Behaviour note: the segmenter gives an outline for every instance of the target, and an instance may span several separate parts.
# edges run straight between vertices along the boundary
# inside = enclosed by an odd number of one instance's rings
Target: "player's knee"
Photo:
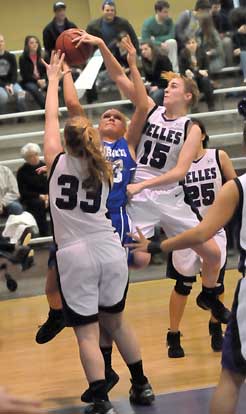
[[[206,252],[202,258],[203,258],[203,261],[207,262],[210,266],[217,267],[219,270],[221,266],[221,252],[219,246],[213,241],[210,245],[210,247],[207,252]]]
[[[151,259],[151,255],[148,253],[136,252],[134,253],[133,254],[133,263],[131,267],[137,269],[141,269],[147,267],[149,264]]]
[[[182,280],[177,280],[174,288],[175,292],[179,294],[180,295],[184,296],[188,296],[190,293],[192,289],[192,282],[185,282]]]

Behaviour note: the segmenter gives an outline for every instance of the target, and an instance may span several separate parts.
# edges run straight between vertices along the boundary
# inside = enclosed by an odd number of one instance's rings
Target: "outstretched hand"
[[[135,252],[148,252],[148,245],[149,245],[151,241],[145,238],[145,237],[141,231],[137,226],[136,228],[138,235],[132,233],[128,233],[128,234],[135,242],[136,243],[131,243],[125,244],[125,248],[126,247],[133,249],[130,251]]]
[[[99,46],[99,45],[102,41],[102,39],[98,37],[91,35],[84,30],[83,29],[79,29],[76,31],[75,29],[74,32],[78,34],[78,37],[74,38],[72,41],[72,43],[74,43],[76,48],[77,48],[83,43],[88,43],[95,46]]]
[[[136,65],[136,56],[137,56],[135,47],[134,46],[131,41],[131,39],[129,35],[125,35],[127,36],[122,37],[120,44],[121,47],[127,51],[127,60],[130,67],[133,65]]]
[[[62,70],[63,62],[64,62],[65,54],[61,54],[61,53],[58,49],[58,51],[53,50],[51,54],[50,64],[46,63],[42,58],[42,62],[46,68],[47,76],[49,80],[49,81],[57,79],[59,81],[62,77],[64,74]]]

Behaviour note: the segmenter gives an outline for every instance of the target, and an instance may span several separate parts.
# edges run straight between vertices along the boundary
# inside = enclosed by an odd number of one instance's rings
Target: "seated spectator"
[[[233,34],[234,56],[239,56],[240,58],[240,62],[243,73],[244,84],[245,82],[246,84],[246,7],[239,7],[241,8],[234,9],[231,14],[231,19],[232,25],[234,29]]]
[[[0,164],[0,214],[5,216],[14,215],[18,215],[23,212],[23,208],[19,200],[20,196],[16,179],[14,175],[11,170],[7,167]]]
[[[224,51],[225,59],[225,65],[228,66],[232,66],[233,64],[233,45],[231,35],[231,31],[232,29],[230,24],[229,19],[227,14],[221,10],[221,0],[210,0],[211,8],[211,17],[212,15],[214,25],[220,36],[222,43]]]
[[[214,26],[213,21],[211,16],[205,16],[200,20],[201,30],[201,35],[200,33],[201,41],[201,46],[206,53],[209,63],[209,74],[215,74],[219,73],[221,69],[225,66],[225,57],[222,42],[218,32],[217,31]]]
[[[127,71],[128,69],[128,64],[125,51],[121,47],[121,38],[127,33],[130,37],[132,42],[138,53],[139,53],[139,45],[138,38],[131,24],[124,18],[117,16],[115,2],[110,0],[107,0],[102,2],[102,16],[99,18],[90,22],[87,26],[86,31],[90,34],[102,38],[112,53],[118,61]],[[108,78],[108,76],[103,65],[99,77],[99,82],[105,87],[107,82],[112,83]],[[93,89],[86,92],[88,104],[98,99],[95,85]]]
[[[40,236],[48,236],[48,224],[46,215],[48,207],[48,183],[46,175],[41,174],[37,174],[36,169],[45,165],[40,159],[41,148],[37,144],[29,143],[24,146],[21,150],[21,155],[26,161],[19,169],[17,173],[17,179],[22,202],[25,206],[27,211],[33,215],[38,225]]]
[[[159,0],[155,3],[154,7],[155,11],[155,16],[150,17],[144,21],[142,29],[142,42],[151,42],[155,45],[160,46],[166,53],[171,61],[174,72],[178,72],[179,70],[178,66],[177,47],[177,43],[175,39],[175,30],[173,20],[169,16],[169,10],[170,6],[168,2]]]
[[[54,17],[52,21],[44,28],[43,33],[43,42],[46,54],[46,58],[49,62],[52,50],[55,49],[56,40],[60,34],[64,31],[68,29],[78,27],[74,23],[68,20],[66,16],[66,7],[65,3],[61,1],[56,1],[53,6]]]
[[[44,90],[46,90],[47,83],[45,66],[43,64],[41,60],[41,46],[39,41],[36,36],[26,36],[24,44],[24,50],[22,55],[20,56],[19,61],[20,72],[22,79],[22,84],[23,88],[31,94],[40,107],[40,108],[44,109],[45,105],[45,101]]]
[[[167,72],[172,71],[172,65],[169,59],[160,49],[155,46],[150,42],[146,42],[141,44],[141,49],[142,67],[143,71],[146,81],[150,83],[150,85],[148,88],[148,93],[150,97],[154,100],[156,104],[162,106],[163,104],[164,90],[167,85],[167,80],[161,76],[163,72]]]
[[[4,36],[0,33],[0,113],[2,114],[7,112],[7,104],[13,95],[16,100],[17,111],[21,112],[26,110],[25,93],[22,88],[17,81],[17,64],[16,60],[15,55],[5,50],[5,43]]]
[[[185,40],[189,38],[197,38],[198,42],[200,42],[199,36],[201,31],[200,23],[200,19],[204,16],[209,15],[211,7],[210,6],[209,0],[197,0],[195,5],[194,10],[184,10],[179,16],[175,25],[175,36],[178,43],[178,48],[181,49],[184,47]]]
[[[213,87],[209,77],[208,70],[208,59],[205,52],[202,47],[199,47],[196,38],[189,38],[185,43],[185,48],[180,52],[179,61],[180,73],[186,77],[194,79],[197,83],[199,90],[204,94],[205,100],[207,104],[210,111],[214,110],[214,102]]]

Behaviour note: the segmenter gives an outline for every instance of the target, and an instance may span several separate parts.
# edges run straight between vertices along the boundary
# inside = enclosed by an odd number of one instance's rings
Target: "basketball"
[[[86,43],[82,43],[77,49],[72,41],[72,40],[78,37],[77,29],[68,29],[60,34],[56,41],[56,50],[61,50],[62,53],[65,53],[65,59],[69,65],[84,65],[92,54],[93,49],[92,45]]]

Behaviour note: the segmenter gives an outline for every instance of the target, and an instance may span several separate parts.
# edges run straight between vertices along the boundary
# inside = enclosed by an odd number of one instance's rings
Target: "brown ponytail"
[[[101,141],[98,133],[86,117],[74,117],[67,120],[64,130],[64,136],[67,149],[70,154],[76,157],[83,157],[87,160],[88,166],[88,176],[83,183],[83,187],[86,189],[90,188],[97,189],[102,182],[103,181],[112,183],[112,165],[105,159],[103,151],[102,152]]]

